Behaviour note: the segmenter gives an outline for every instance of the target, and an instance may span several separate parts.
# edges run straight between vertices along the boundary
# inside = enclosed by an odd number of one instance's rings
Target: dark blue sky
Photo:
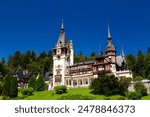
[[[150,0],[0,0],[0,58],[4,57],[7,58],[10,54],[14,54],[15,50],[19,50],[24,53],[27,50],[34,50],[38,53],[44,50],[47,51],[54,48],[58,38],[60,29],[61,22],[62,18],[64,19],[65,29],[66,34],[67,38],[73,40],[75,51],[76,54],[81,50],[83,54],[89,55],[93,51],[98,52],[99,46],[104,52],[107,41],[107,26],[109,22],[113,42],[117,49],[117,53],[120,54],[121,48],[123,47],[126,55],[127,54],[131,53],[135,55],[139,49],[146,53],[148,47],[150,47]]]

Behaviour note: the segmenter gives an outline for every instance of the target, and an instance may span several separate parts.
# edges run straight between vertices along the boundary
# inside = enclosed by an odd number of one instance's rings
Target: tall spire
[[[108,38],[111,38],[110,29],[108,24]]]
[[[99,43],[99,52],[101,49],[101,47]]]
[[[115,47],[112,42],[112,37],[111,37],[109,25],[108,26],[108,36],[107,41],[108,41],[106,49],[106,52],[111,51],[116,51]]]
[[[64,23],[62,18],[62,22],[59,36],[57,43],[57,45],[64,46],[66,46],[66,38],[64,28]]]
[[[124,57],[125,56],[124,51],[122,46],[122,57]]]
[[[62,18],[61,30],[62,28],[64,31],[64,22]]]

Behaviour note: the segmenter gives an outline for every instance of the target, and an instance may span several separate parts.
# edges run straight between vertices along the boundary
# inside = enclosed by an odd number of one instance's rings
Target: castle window
[[[57,71],[57,75],[61,74],[60,73],[60,71]]]

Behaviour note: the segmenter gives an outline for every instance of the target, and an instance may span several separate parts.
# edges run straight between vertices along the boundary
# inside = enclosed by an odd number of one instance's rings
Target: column
[[[88,87],[90,84],[90,78],[88,78]]]
[[[74,87],[73,84],[73,78],[71,81],[71,86]]]

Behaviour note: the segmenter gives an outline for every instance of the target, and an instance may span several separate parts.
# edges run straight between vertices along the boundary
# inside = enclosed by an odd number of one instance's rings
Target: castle
[[[99,73],[100,75],[102,71],[108,71],[115,75],[117,77],[132,77],[132,72],[128,69],[124,54],[122,51],[122,55],[118,56],[116,54],[116,49],[112,42],[112,39],[109,28],[108,26],[108,33],[107,44],[105,52],[105,54],[104,54],[101,52],[96,56],[94,60],[86,61],[81,61],[77,63],[74,63],[74,52],[73,43],[71,40],[69,41],[66,39],[63,21],[62,23],[59,37],[54,49],[53,50],[53,77],[50,79],[49,84],[49,89],[53,89],[55,86],[60,85],[65,85],[69,88],[70,87],[84,87],[89,86],[92,79],[98,77]]]

